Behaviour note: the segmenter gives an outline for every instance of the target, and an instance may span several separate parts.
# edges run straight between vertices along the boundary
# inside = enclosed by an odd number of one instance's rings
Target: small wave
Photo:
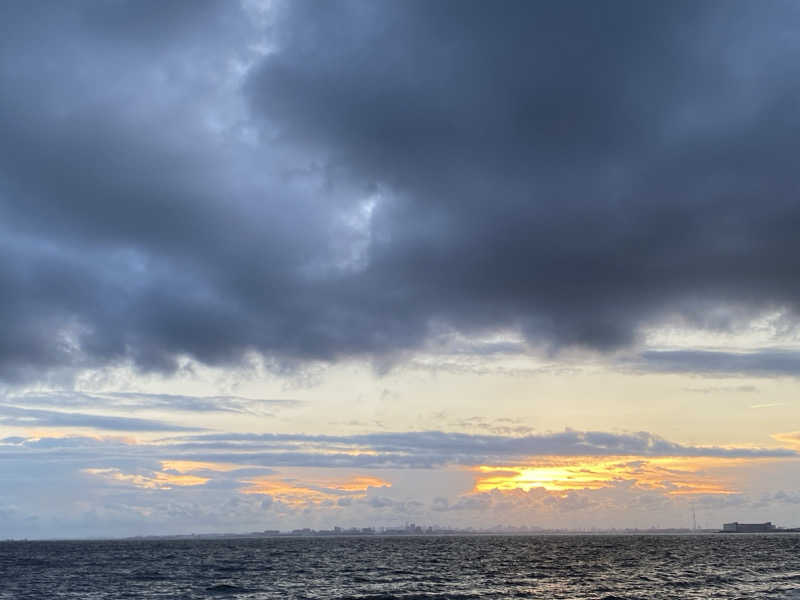
[[[206,592],[212,595],[225,595],[241,593],[246,593],[251,590],[235,585],[222,583],[213,585],[206,588]]]
[[[167,579],[167,575],[161,573],[156,571],[145,571],[141,572],[132,573],[128,578],[129,580],[136,581],[159,581]]]
[[[431,594],[423,593],[405,593],[397,595],[386,593],[378,593],[380,594],[360,595],[354,595],[341,597],[336,600],[467,600],[481,598],[481,594],[461,593],[435,593]]]

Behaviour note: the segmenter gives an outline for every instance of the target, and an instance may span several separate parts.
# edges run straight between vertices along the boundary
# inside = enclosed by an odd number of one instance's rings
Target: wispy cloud
[[[740,385],[736,386],[716,386],[688,387],[684,388],[684,391],[692,393],[703,394],[732,394],[754,393],[758,391],[758,387],[751,385]]]
[[[37,428],[41,427],[56,428],[89,428],[102,430],[136,432],[183,431],[201,431],[205,428],[180,425],[159,420],[83,413],[24,408],[0,405],[0,424],[11,427]]]
[[[133,392],[83,392],[68,390],[43,391],[6,394],[5,399],[9,403],[40,407],[49,407],[62,409],[86,407],[131,410],[155,410],[181,412],[224,412],[270,416],[275,410],[297,406],[301,402],[291,399],[268,399],[226,395],[200,396],[181,394],[173,394]]]
[[[781,443],[786,444],[792,447],[798,448],[798,451],[800,451],[800,431],[791,431],[793,432],[777,433],[773,434],[772,438]]]

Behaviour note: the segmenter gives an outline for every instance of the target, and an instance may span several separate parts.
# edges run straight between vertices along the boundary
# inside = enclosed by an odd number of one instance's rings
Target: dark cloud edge
[[[776,377],[800,377],[800,350],[784,348],[772,348],[735,352],[715,350],[690,349],[672,350],[647,350],[631,358],[626,358],[617,362],[617,367],[624,371],[648,373],[682,373],[711,376]]]

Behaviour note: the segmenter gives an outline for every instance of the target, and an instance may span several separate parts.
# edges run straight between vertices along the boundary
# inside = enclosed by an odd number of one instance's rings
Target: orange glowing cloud
[[[183,474],[198,471],[207,471],[226,472],[243,468],[239,465],[228,463],[221,463],[186,460],[161,460],[161,468],[166,471],[174,471]]]
[[[170,489],[174,486],[194,486],[204,484],[210,479],[192,475],[177,475],[170,473],[156,471],[148,475],[124,473],[118,469],[114,468],[88,468],[83,470],[85,473],[112,481],[131,484],[136,487],[150,489]]]
[[[772,438],[784,444],[796,447],[800,447],[800,431],[792,431],[794,432],[789,432],[772,434]]]
[[[479,492],[498,490],[502,491],[541,488],[549,491],[594,490],[613,486],[622,482],[628,482],[641,489],[658,490],[671,495],[690,494],[729,494],[737,492],[732,482],[709,473],[710,469],[758,459],[739,459],[696,457],[554,457],[534,462],[529,465],[499,466],[479,466],[475,468],[477,474],[474,491]]]
[[[301,481],[293,478],[281,477],[273,475],[251,479],[244,482],[249,487],[241,488],[241,492],[247,494],[266,494],[271,496],[276,500],[293,505],[315,504],[332,501],[344,497],[364,497],[369,487],[390,487],[390,483],[377,477],[367,476],[354,476],[342,478],[320,478],[306,479]]]

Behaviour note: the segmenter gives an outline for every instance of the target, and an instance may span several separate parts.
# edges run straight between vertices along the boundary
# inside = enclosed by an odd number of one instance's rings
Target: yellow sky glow
[[[777,441],[790,446],[796,447],[800,447],[800,431],[792,431],[794,432],[777,433],[770,436]]]
[[[659,490],[672,495],[689,494],[730,494],[738,491],[732,481],[708,471],[712,469],[758,459],[737,459],[697,457],[554,457],[543,461],[539,460],[529,465],[497,466],[482,465],[475,468],[476,474],[475,491],[505,490],[543,488],[549,491],[562,491],[605,488],[621,482],[631,482],[641,489]]]
[[[205,484],[210,479],[192,475],[176,475],[171,473],[161,472],[154,472],[150,475],[134,474],[124,473],[117,469],[109,468],[88,468],[83,470],[86,473],[114,481],[126,483],[130,484],[136,487],[150,489],[169,489],[174,486],[192,486]]]
[[[264,494],[269,495],[275,499],[291,505],[314,504],[325,501],[334,500],[343,497],[363,497],[369,487],[390,487],[390,483],[377,477],[367,476],[356,476],[341,478],[319,478],[299,480],[285,477],[268,476],[251,479],[244,482],[249,485],[239,491],[246,494]]]

